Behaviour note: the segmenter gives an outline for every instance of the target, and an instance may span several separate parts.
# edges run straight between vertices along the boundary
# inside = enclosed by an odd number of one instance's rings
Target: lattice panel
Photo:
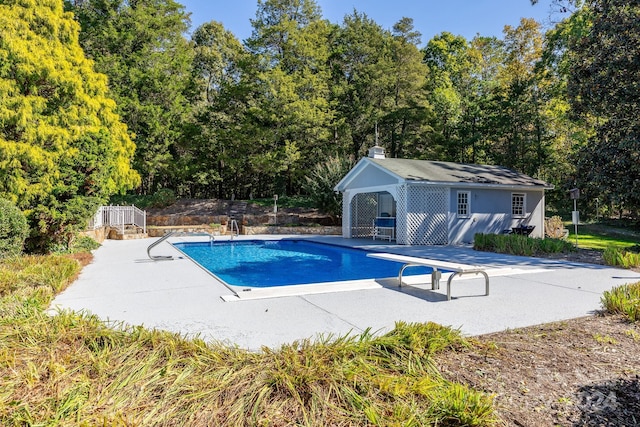
[[[349,218],[348,214],[349,216],[348,208],[349,204],[346,203],[344,194],[343,192],[341,200],[342,210],[342,222],[343,230],[341,234],[342,234],[344,238],[344,219]]]
[[[351,202],[351,238],[360,238],[371,237],[373,233],[373,222],[377,215],[378,197],[377,193],[362,193],[356,195]]]
[[[448,244],[448,229],[447,222],[448,200],[448,189],[444,188],[419,186],[410,186],[407,190],[407,206],[406,243],[413,245],[431,245]]]
[[[397,188],[396,203],[396,240],[398,244],[410,244],[407,239],[407,188],[405,184]]]

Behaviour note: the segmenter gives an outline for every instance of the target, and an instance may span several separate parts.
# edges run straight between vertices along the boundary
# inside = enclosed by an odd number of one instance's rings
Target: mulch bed
[[[603,257],[603,252],[598,250],[586,249],[578,248],[575,252],[561,253],[541,254],[535,256],[542,258],[547,258],[563,260],[574,262],[580,262],[585,263],[605,265]]]
[[[446,378],[464,383],[495,396],[495,404],[504,425],[533,426],[640,426],[640,325],[629,323],[619,316],[606,316],[598,315],[486,335],[478,337],[472,349],[446,352],[437,356],[437,363]]]
[[[594,426],[621,427],[640,426],[640,324],[627,322],[622,316],[597,315],[485,335],[474,338],[475,345],[469,350],[445,352],[437,357],[437,362],[446,377],[494,395],[497,410],[503,424],[511,426]],[[580,249],[569,254],[548,254],[547,258],[604,265],[601,251]]]

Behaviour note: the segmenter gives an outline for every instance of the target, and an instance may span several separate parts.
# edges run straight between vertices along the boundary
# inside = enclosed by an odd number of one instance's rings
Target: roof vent
[[[368,157],[370,158],[379,159],[385,159],[385,149],[382,147],[376,145],[376,146],[373,147],[369,149]]]

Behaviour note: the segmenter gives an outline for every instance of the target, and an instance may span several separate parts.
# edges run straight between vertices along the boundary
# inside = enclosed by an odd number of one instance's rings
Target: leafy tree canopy
[[[172,185],[171,177],[177,146],[184,136],[184,126],[189,120],[191,109],[192,74],[193,50],[184,36],[189,27],[189,18],[182,5],[172,0],[65,0],[66,8],[73,12],[81,26],[80,42],[87,55],[95,61],[97,70],[108,76],[110,89],[123,120],[135,135],[137,148],[134,158],[134,167],[142,176],[142,192],[152,193],[159,187]]]
[[[333,113],[328,101],[329,89],[329,73],[327,68],[329,23],[321,18],[320,9],[314,0],[259,0],[256,20],[252,20],[253,30],[252,36],[246,42],[251,53],[258,57],[259,66],[256,71],[246,70],[248,76],[254,75],[259,93],[256,106],[250,111],[255,124],[259,124],[260,129],[251,133],[256,136],[250,139],[255,151],[250,156],[251,167],[259,174],[263,174],[276,181],[275,191],[293,194],[307,168],[312,167],[306,162],[313,161],[326,148],[330,135],[328,131]]]
[[[573,41],[571,45],[571,70],[568,83],[569,99],[574,112],[583,117],[595,117],[596,132],[580,157],[578,179],[595,195],[604,194],[612,201],[624,204],[627,208],[638,211],[640,205],[640,99],[640,2],[624,0],[587,0],[587,7],[592,23],[586,36]]]
[[[133,188],[139,184],[139,176],[129,165],[135,147],[115,110],[115,102],[108,97],[106,77],[94,71],[92,61],[86,59],[78,41],[79,26],[75,23],[71,14],[64,12],[62,0],[0,0],[0,197],[11,200],[27,214],[31,227],[31,245],[43,248],[52,240],[60,240],[75,227],[83,225],[99,203],[106,201],[111,194]]]

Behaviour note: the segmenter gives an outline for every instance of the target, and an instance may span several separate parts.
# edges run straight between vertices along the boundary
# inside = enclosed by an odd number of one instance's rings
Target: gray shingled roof
[[[488,165],[464,164],[450,162],[389,158],[381,159],[367,158],[372,162],[394,174],[408,181],[421,181],[451,183],[470,183],[515,186],[529,186],[549,188],[554,188],[550,184],[504,167]]]

